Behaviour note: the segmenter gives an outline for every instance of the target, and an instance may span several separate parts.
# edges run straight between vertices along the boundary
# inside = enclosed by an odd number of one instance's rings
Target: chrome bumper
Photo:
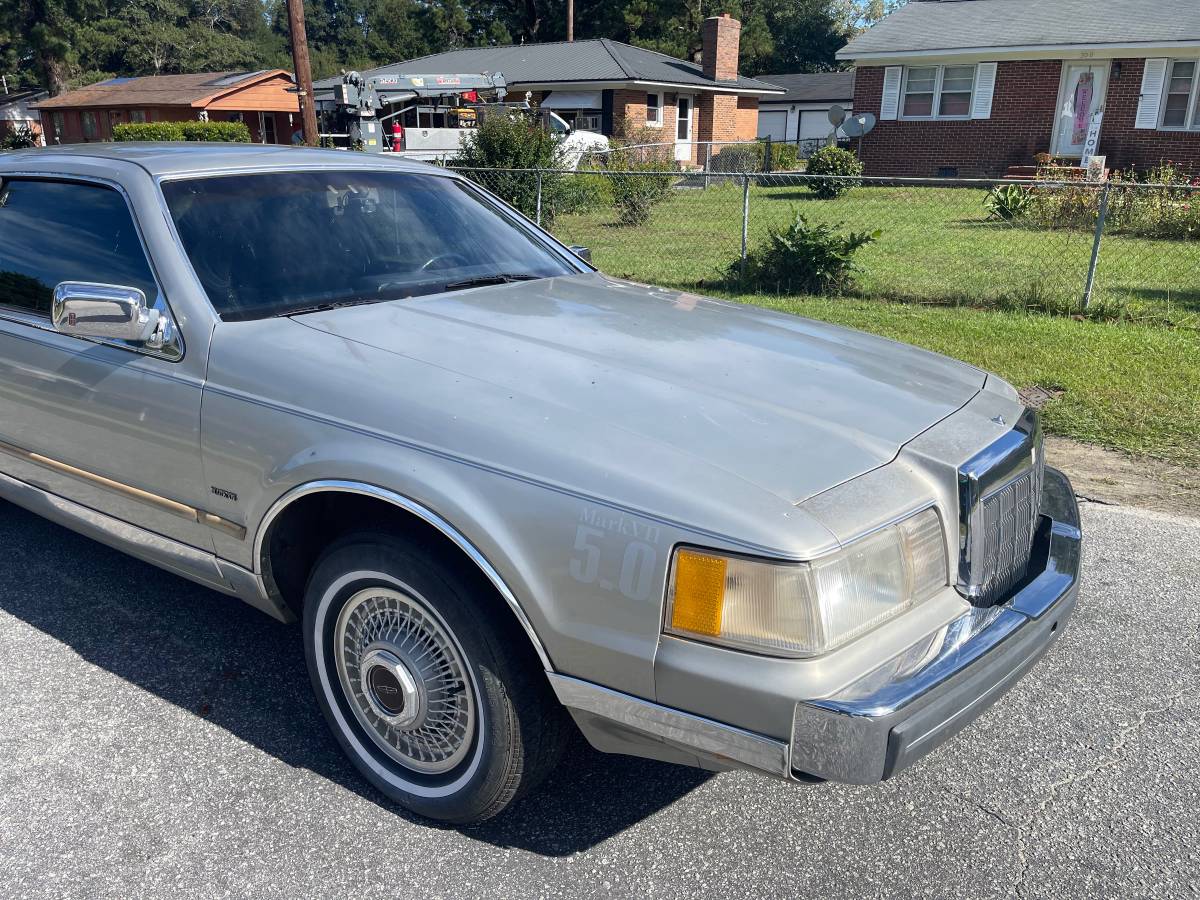
[[[1032,573],[1008,601],[990,609],[973,609],[921,644],[888,661],[831,698],[797,704],[790,750],[791,772],[856,784],[873,783],[887,778],[917,760],[965,727],[1007,691],[1036,663],[1057,638],[1076,603],[1081,546],[1078,509],[1070,483],[1060,471],[1047,469]]]

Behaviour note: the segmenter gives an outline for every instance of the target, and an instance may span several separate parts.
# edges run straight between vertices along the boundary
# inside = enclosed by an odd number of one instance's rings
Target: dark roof
[[[829,102],[848,101],[853,100],[855,72],[843,72],[804,74],[779,74],[763,75],[763,79],[786,90],[784,96],[766,96],[761,102],[766,103]]]
[[[742,76],[735,81],[718,81],[705,78],[700,65],[653,51],[603,38],[590,40],[459,49],[400,62],[368,71],[365,75],[399,73],[410,74],[501,73],[509,85],[563,83],[650,81],[679,85],[773,93],[778,90],[773,84]],[[331,89],[341,80],[335,77],[316,82],[315,89]]]
[[[1083,0],[912,0],[848,43],[838,55],[842,58],[856,58],[864,54],[1034,46],[1157,43],[1200,41],[1200,17],[1196,0]]]
[[[251,72],[218,72],[152,76],[112,79],[58,95],[38,104],[39,109],[119,106],[184,105],[189,106],[204,105],[204,101],[279,74],[289,75],[282,69]]]
[[[0,106],[6,106],[12,104],[23,102],[33,101],[47,96],[48,92],[41,90],[27,90],[23,91],[15,91],[7,93],[0,93]]]

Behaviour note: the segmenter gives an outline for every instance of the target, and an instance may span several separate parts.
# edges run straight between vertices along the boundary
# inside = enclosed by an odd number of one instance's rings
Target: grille
[[[1002,600],[1027,573],[1041,503],[1044,469],[1041,435],[1036,419],[1030,414],[1016,428],[960,471],[960,500],[963,517],[963,533],[959,588],[976,606],[991,606]]]

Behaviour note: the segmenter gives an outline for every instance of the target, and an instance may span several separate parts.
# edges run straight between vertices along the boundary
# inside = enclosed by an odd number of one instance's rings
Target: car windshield
[[[293,314],[345,305],[399,299],[508,281],[571,274],[579,271],[509,212],[459,180],[439,175],[369,171],[306,171],[222,176],[168,181],[161,187],[185,250],[216,312],[227,321]]]

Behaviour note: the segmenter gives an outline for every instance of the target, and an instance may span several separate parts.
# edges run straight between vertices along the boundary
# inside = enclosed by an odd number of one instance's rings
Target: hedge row
[[[113,130],[113,140],[118,141],[186,141],[229,142],[241,142],[248,143],[252,140],[248,127],[240,122],[185,121],[181,122],[133,123],[114,125]]]

